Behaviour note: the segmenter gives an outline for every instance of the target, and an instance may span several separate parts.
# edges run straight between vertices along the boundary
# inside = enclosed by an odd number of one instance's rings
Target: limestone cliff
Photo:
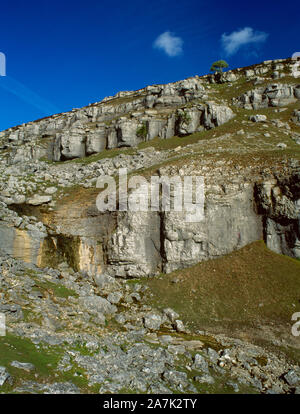
[[[299,152],[300,133],[298,116],[300,105],[299,83],[300,61],[293,59],[281,59],[218,74],[192,78],[165,85],[155,85],[131,92],[121,92],[98,103],[8,129],[0,133],[1,208],[0,225],[0,248],[3,252],[40,266],[55,266],[65,260],[76,270],[82,271],[95,278],[103,273],[116,277],[136,277],[152,275],[190,266],[202,260],[214,259],[262,238],[273,251],[300,258],[300,185]],[[184,219],[185,212],[114,212],[100,213],[96,207],[96,180],[103,175],[115,176],[120,167],[126,167],[128,172],[143,175],[149,179],[149,175],[192,175],[205,176],[205,219],[198,223],[187,223]]]

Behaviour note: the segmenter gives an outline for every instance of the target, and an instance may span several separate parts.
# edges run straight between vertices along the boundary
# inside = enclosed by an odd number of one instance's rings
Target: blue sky
[[[300,4],[294,1],[252,1],[249,6],[236,1],[219,1],[185,0],[181,2],[168,0],[153,0],[103,1],[99,0],[71,1],[22,1],[17,0],[1,4],[0,51],[6,55],[6,76],[0,76],[0,130],[25,122],[99,101],[105,96],[112,95],[121,90],[135,90],[150,84],[171,82],[198,74],[208,74],[212,62],[221,58],[226,59],[231,68],[248,65],[268,59],[285,58],[300,50],[299,31],[299,20]]]

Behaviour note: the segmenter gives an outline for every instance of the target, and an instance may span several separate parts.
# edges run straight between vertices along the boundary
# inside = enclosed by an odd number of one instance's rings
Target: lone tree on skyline
[[[219,61],[214,62],[209,70],[215,72],[222,73],[224,68],[227,68],[229,66],[227,62],[223,60],[219,60]]]

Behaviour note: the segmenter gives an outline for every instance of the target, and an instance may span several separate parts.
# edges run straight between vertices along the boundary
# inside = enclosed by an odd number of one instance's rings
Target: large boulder
[[[144,319],[144,325],[147,329],[155,331],[155,330],[159,330],[160,327],[163,323],[163,319],[161,316],[161,315],[153,313],[149,313],[145,315],[143,319]]]
[[[176,132],[175,130],[176,135],[186,135],[191,134],[195,132],[199,129],[200,123],[201,121],[202,111],[198,106],[197,108],[196,106],[191,108],[178,110],[177,115],[177,123]],[[202,128],[203,130],[203,125]]]
[[[249,117],[249,120],[253,122],[265,122],[267,119],[268,118],[264,115],[256,114],[258,115],[253,115]]]
[[[207,128],[208,129],[216,127],[221,125],[227,122],[235,116],[234,112],[228,106],[222,105],[218,105],[214,103],[208,103],[208,104],[204,113],[203,123],[206,129]]]
[[[50,195],[43,195],[33,194],[35,195],[27,200],[27,204],[29,204],[35,206],[36,206],[49,203],[52,199],[52,196]]]

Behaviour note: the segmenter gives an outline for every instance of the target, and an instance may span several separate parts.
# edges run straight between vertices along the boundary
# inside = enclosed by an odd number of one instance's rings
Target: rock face
[[[299,258],[299,198],[299,171],[284,179],[265,180],[260,183],[251,182],[223,185],[207,184],[204,221],[190,223],[186,221],[186,212],[131,212],[100,213],[96,210],[94,197],[86,204],[86,197],[83,195],[84,211],[80,200],[72,201],[55,212],[42,215],[41,219],[49,226],[48,233],[40,230],[36,226],[28,225],[23,231],[3,224],[0,228],[2,250],[26,261],[43,266],[55,264],[64,259],[75,269],[86,273],[91,276],[101,273],[108,276],[125,278],[136,277],[144,277],[187,267],[204,260],[213,259],[240,248],[254,241],[265,238],[268,247],[277,252]]]
[[[185,135],[219,126],[231,119],[234,115],[229,106],[209,101],[207,83],[229,83],[234,82],[244,77],[249,78],[266,75],[270,70],[274,70],[283,75],[283,69],[296,79],[300,72],[298,60],[277,60],[268,62],[248,68],[241,68],[221,74],[208,75],[202,77],[196,76],[177,82],[164,85],[151,85],[137,91],[130,91],[120,92],[113,97],[104,98],[101,102],[92,104],[86,107],[59,114],[6,130],[0,133],[0,139],[6,148],[10,149],[7,159],[8,163],[17,164],[25,161],[43,158],[56,161],[61,161],[76,158],[80,158],[93,154],[99,153],[105,149],[117,148],[126,146],[133,147],[144,141],[150,140],[156,137],[167,139],[175,135]],[[235,99],[234,104],[249,109],[256,109],[271,106],[283,106],[298,99],[300,95],[299,85],[288,85],[272,84],[267,87],[260,88],[250,91]]]
[[[203,260],[212,259],[230,252],[262,237],[262,227],[261,218],[257,216],[253,210],[253,199],[252,188],[246,185],[244,188],[227,195],[227,197],[215,196],[213,197],[207,196],[205,208],[205,216],[204,221],[197,223],[187,223],[183,214],[172,212],[166,213],[163,225],[163,233],[165,237],[163,245],[165,260],[163,266],[164,272],[169,272],[182,267],[187,267]]]
[[[268,181],[256,186],[250,183],[246,183],[238,188],[227,186],[226,195],[220,189],[213,195],[207,193],[205,205],[205,220],[198,223],[187,223],[185,217],[186,212],[144,213],[119,213],[117,230],[108,241],[107,250],[107,263],[106,270],[109,274],[124,277],[145,276],[162,271],[167,273],[177,269],[188,267],[200,261],[215,258],[240,248],[256,240],[262,239],[265,233],[267,246],[276,252],[299,258],[299,205],[298,175],[289,178],[290,184],[274,181],[270,185]],[[285,194],[281,194],[281,186],[285,186]]]
[[[298,76],[300,60],[274,60],[224,73],[192,78],[166,85],[155,85],[133,92],[121,92],[98,103],[7,130],[0,134],[0,313],[5,315],[7,338],[0,344],[11,358],[0,360],[0,392],[27,393],[77,393],[81,392],[122,393],[126,390],[145,393],[247,392],[274,393],[300,393],[299,369],[283,358],[243,341],[246,331],[242,330],[238,341],[197,331],[187,312],[177,308],[177,297],[155,305],[155,295],[149,287],[153,283],[162,288],[174,287],[187,298],[188,307],[197,301],[202,306],[202,294],[197,295],[193,279],[190,293],[186,294],[185,281],[182,269],[208,259],[214,272],[214,259],[237,250],[254,241],[264,239],[268,247],[276,252],[300,259],[300,171],[299,86],[289,78]],[[120,169],[125,168],[129,179],[138,176],[143,182],[166,177],[183,183],[186,177],[202,177],[204,182],[204,213],[193,221],[186,204],[182,211],[161,208],[139,211],[119,209],[124,205],[124,193],[119,192],[121,180],[116,180],[116,208],[112,211],[99,211],[96,202],[101,191],[99,183],[104,176],[117,177]],[[267,334],[258,320],[259,330],[277,346],[297,343],[290,333],[289,323],[285,323],[287,342],[277,329]],[[223,322],[216,303],[209,297],[214,309],[210,317],[213,324],[240,326],[242,320]],[[171,187],[167,195],[159,190],[160,199],[173,208],[178,188]],[[58,361],[47,365],[49,384],[30,350],[49,361]],[[137,196],[139,188],[128,184],[128,199]],[[190,185],[186,193],[194,203],[197,196]],[[140,200],[145,205],[147,193],[143,190]],[[267,117],[256,109],[268,107]],[[23,371],[29,372],[34,380],[28,381]],[[136,280],[156,275],[157,280]],[[174,276],[160,275],[179,270]],[[230,277],[235,291],[237,279]],[[231,283],[224,272],[224,283]],[[99,153],[96,157],[80,158]]]
[[[192,78],[164,85],[152,85],[138,91],[118,93],[115,97],[104,98],[101,102],[9,129],[0,134],[1,149],[0,162],[0,248],[2,252],[40,266],[55,266],[64,260],[76,270],[93,277],[101,275],[108,277],[136,277],[153,275],[187,267],[200,261],[217,258],[263,237],[272,250],[299,258],[299,190],[296,184],[299,167],[286,166],[286,182],[276,176],[278,164],[272,173],[264,174],[264,167],[240,167],[235,160],[227,163],[226,159],[208,164],[204,159],[220,152],[229,153],[234,141],[243,140],[231,153],[237,156],[246,144],[243,136],[250,142],[250,129],[261,128],[259,134],[266,131],[263,127],[277,128],[281,139],[274,144],[274,149],[284,152],[291,144],[283,142],[282,131],[298,140],[297,125],[300,111],[294,107],[289,116],[290,123],[252,112],[258,108],[288,106],[299,101],[300,86],[283,80],[274,83],[269,71],[276,71],[278,79],[297,72],[300,61],[279,60],[224,73]],[[114,176],[119,168],[127,168],[129,173],[154,168],[154,175],[183,176],[199,175],[205,177],[206,187],[204,220],[194,223],[186,222],[186,211],[113,212],[101,213],[96,208],[96,192],[90,194],[89,189],[96,186],[97,179],[104,175]],[[161,150],[152,147],[136,150],[138,144],[155,138],[168,139],[176,136],[183,142],[188,135],[211,130],[210,138],[188,146]],[[106,149],[132,147],[130,151],[96,161],[49,163],[38,158],[45,157],[54,161],[64,161],[99,153]],[[233,99],[234,82],[244,80],[249,84],[249,91]],[[217,82],[230,91],[230,99],[221,94]],[[253,88],[257,83],[265,82],[265,76],[270,82],[268,86]],[[244,116],[242,135],[237,115]],[[181,156],[184,161],[179,168],[173,166]],[[218,131],[227,128],[226,122],[230,124],[227,130],[236,132],[223,132],[218,136]],[[156,171],[153,166],[171,164]],[[70,188],[73,197],[63,198]],[[273,109],[280,119],[282,109]],[[271,141],[272,133],[263,133]],[[240,107],[253,111],[245,114]],[[218,147],[223,141],[228,143],[223,147]],[[201,153],[203,145],[207,152]],[[196,153],[197,162],[192,161]]]
[[[265,230],[267,246],[272,250],[278,253],[282,253],[293,257],[300,258],[300,177],[299,172],[286,179],[273,179],[257,186],[257,193],[261,210],[265,216]]]
[[[200,261],[215,258],[230,252],[251,242],[262,238],[262,222],[261,217],[257,216],[253,209],[253,189],[250,185],[226,197],[208,197],[205,209],[205,220],[198,223],[186,223],[186,212],[173,212],[157,213],[153,212],[143,213],[130,212],[125,215],[119,214],[117,230],[109,240],[107,251],[107,270],[110,274],[122,277],[146,276],[160,271],[167,272],[193,265]]]
[[[205,129],[209,129],[220,125],[232,118],[234,114],[230,108],[210,102],[199,105],[195,105],[187,110],[179,110],[188,103],[205,97],[203,82],[199,77],[195,77],[171,84],[150,86],[135,92],[122,92],[113,97],[105,98],[102,102],[80,109],[75,109],[70,112],[60,114],[4,131],[1,135],[6,143],[14,148],[9,157],[9,163],[18,163],[25,160],[36,159],[43,157],[56,161],[78,158],[97,153],[107,149],[122,147],[133,147],[142,142],[158,137],[165,139],[177,135],[188,134]],[[183,120],[182,115],[186,113],[187,117]]]
[[[42,263],[42,247],[47,234],[45,227],[40,222],[40,226],[29,223],[23,228],[17,227],[10,223],[6,223],[0,220],[0,250],[6,254],[10,254],[17,258],[21,259],[28,263],[33,263],[40,266]],[[15,223],[20,226],[20,220]]]
[[[266,87],[257,88],[257,89],[249,91],[237,98],[232,99],[234,104],[246,109],[253,109],[255,110],[260,108],[275,107],[283,107],[297,101],[300,97],[300,85],[294,85],[296,86],[281,84],[273,84]]]
[[[163,139],[169,138],[175,135],[185,135],[206,129],[210,129],[221,125],[234,117],[233,111],[225,105],[218,105],[212,102],[203,105],[195,105],[186,109],[177,109],[178,106],[183,106],[192,99],[201,97],[203,87],[200,80],[194,83],[187,83],[182,96],[177,96],[183,89],[164,85],[157,88],[160,92],[153,95],[146,94],[144,99],[132,97],[127,104],[117,104],[101,103],[93,109],[93,116],[89,116],[91,108],[84,108],[75,116],[73,112],[59,115],[57,117],[67,118],[64,122],[57,124],[56,118],[37,121],[34,136],[28,124],[12,132],[8,131],[4,132],[4,137],[15,145],[27,143],[28,139],[24,140],[24,136],[30,137],[31,143],[22,148],[15,148],[9,161],[16,164],[25,160],[47,157],[51,160],[57,161],[83,157],[100,152],[106,149],[137,146],[141,142],[150,140],[156,137]],[[42,147],[38,150],[32,151],[33,142],[39,141]],[[51,128],[51,134],[45,133]],[[164,95],[168,92],[172,95]],[[150,89],[148,93],[154,92]],[[47,139],[43,140],[44,135]],[[55,124],[51,127],[51,123]]]

